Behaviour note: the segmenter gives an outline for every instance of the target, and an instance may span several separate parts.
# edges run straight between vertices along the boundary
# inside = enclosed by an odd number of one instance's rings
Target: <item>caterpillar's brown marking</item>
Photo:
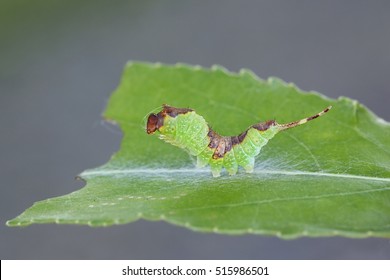
[[[166,115],[166,114],[172,117],[175,117],[179,115],[180,114],[185,114],[189,112],[191,112],[194,110],[187,108],[179,108],[173,107],[165,104],[164,103],[162,112]]]
[[[225,153],[230,151],[232,148],[233,147],[232,142],[232,138],[230,137],[225,137],[226,141],[225,139]]]
[[[315,115],[308,118],[307,117],[307,121],[313,120],[314,119],[320,116],[317,114]]]
[[[212,149],[214,149],[218,147],[220,136],[209,127],[208,138],[209,136],[210,141],[208,147]]]
[[[246,130],[237,136],[233,136],[236,137],[237,137],[238,141],[239,142],[234,144],[238,144],[242,142],[243,142],[243,141],[245,138],[247,134],[248,130],[248,129]]]
[[[262,122],[252,125],[252,127],[260,131],[265,131],[270,128],[269,127],[274,125],[276,124],[275,120],[267,120],[269,121]]]
[[[221,136],[210,128],[208,134],[210,141],[208,147],[215,150],[213,154],[213,159],[223,158],[225,154],[231,150],[233,146],[242,143],[246,137],[249,128],[240,134],[236,136],[229,136],[227,137]],[[273,120],[268,120],[270,121],[261,122],[251,126],[260,131],[265,131],[277,123]]]
[[[238,137],[239,136],[231,136],[231,140],[232,146],[236,145],[240,143],[240,141]]]

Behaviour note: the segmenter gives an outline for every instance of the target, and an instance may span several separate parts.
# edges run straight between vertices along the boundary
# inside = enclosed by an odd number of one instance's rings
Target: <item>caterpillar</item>
[[[226,169],[229,175],[236,175],[239,166],[243,167],[247,173],[253,172],[255,160],[255,157],[259,154],[262,147],[279,132],[291,128],[304,124],[325,114],[333,107],[329,106],[317,114],[300,120],[284,124],[279,124],[274,120],[270,120],[254,124],[237,136],[222,136],[217,133],[209,126],[204,118],[196,113],[193,109],[185,108],[178,108],[163,104],[162,109],[158,114],[153,113],[148,116],[146,127],[147,134],[154,134],[157,130],[159,133],[159,138],[173,145],[177,146],[186,150],[189,154],[197,157],[197,167],[204,167],[209,163],[213,177],[219,177],[223,167]]]

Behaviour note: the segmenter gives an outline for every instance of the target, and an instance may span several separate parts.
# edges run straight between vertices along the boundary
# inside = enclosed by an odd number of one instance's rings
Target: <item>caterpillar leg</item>
[[[255,157],[247,154],[244,150],[243,151],[242,145],[235,145],[233,148],[235,160],[236,161],[238,165],[243,167],[247,173],[252,173],[254,168]]]
[[[219,158],[221,159],[211,159],[209,163],[210,165],[211,170],[213,177],[220,177],[220,175],[223,165],[223,158]]]
[[[225,156],[223,159],[223,164],[229,175],[234,175],[237,173],[238,167],[237,161],[236,161],[233,149],[231,150],[225,154]]]
[[[211,158],[206,158],[201,155],[198,155],[197,158],[197,162],[196,167],[199,168],[205,167],[209,162],[209,159]]]
[[[238,169],[238,166],[234,167],[230,167],[232,168],[225,167],[225,168],[230,176],[232,176],[236,174]]]
[[[199,168],[205,167],[209,162],[212,156],[213,152],[212,150],[207,147],[207,148],[203,150],[200,154],[197,155],[197,163],[196,167]]]
[[[255,158],[253,157],[249,158],[247,158],[246,161],[246,165],[243,166],[246,172],[249,173],[253,173],[254,168]]]
[[[199,154],[197,157],[197,162],[196,167],[199,168],[205,167],[208,163],[208,160],[206,160],[202,157]]]

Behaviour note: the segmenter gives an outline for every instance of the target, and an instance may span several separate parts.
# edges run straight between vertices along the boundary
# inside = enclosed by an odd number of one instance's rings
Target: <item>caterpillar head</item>
[[[146,130],[147,134],[152,134],[161,127],[163,122],[163,118],[160,113],[156,114],[153,113],[149,115],[147,122]]]
[[[176,118],[179,115],[189,113],[187,112],[191,112],[194,110],[187,108],[178,108],[163,104],[162,109],[159,113],[155,114],[154,113],[150,114],[147,121],[146,132],[149,134],[153,134],[155,131],[160,129],[164,124],[164,119],[167,115],[168,116],[172,118]]]

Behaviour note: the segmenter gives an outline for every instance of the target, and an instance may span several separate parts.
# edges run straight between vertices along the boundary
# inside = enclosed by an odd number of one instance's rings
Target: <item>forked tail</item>
[[[310,117],[306,118],[296,121],[285,124],[278,124],[279,130],[281,131],[298,126],[306,123],[323,115],[329,111],[332,107],[333,106],[329,106],[317,114]]]

